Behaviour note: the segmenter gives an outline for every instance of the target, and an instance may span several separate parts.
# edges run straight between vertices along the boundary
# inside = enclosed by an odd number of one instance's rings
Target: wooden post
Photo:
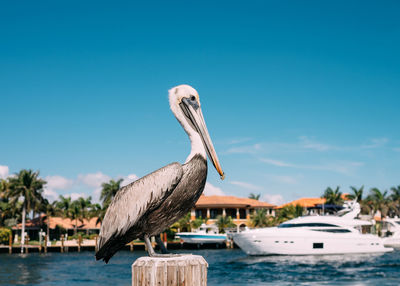
[[[12,254],[12,234],[10,234],[9,239],[9,254]]]
[[[26,253],[29,253],[28,247],[29,245],[29,237],[30,236],[26,235],[26,243],[25,247]]]
[[[78,251],[79,253],[81,249],[82,237],[80,233],[78,236]]]
[[[181,255],[183,256],[171,257],[140,257],[132,264],[132,286],[148,285],[149,286],[161,285],[182,286],[186,285],[195,286],[207,286],[207,270],[208,264],[202,256],[194,255]]]
[[[47,240],[48,236],[46,235],[45,234],[44,245],[44,253],[47,253]]]
[[[130,243],[130,251],[133,252],[134,248],[134,244],[132,240]]]
[[[61,238],[61,253],[65,252],[64,251],[64,235],[62,234],[60,238]]]

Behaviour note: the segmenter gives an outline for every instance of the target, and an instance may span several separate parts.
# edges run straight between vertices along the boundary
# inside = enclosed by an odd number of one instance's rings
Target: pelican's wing
[[[183,174],[182,166],[178,163],[172,163],[150,174],[145,176],[122,188],[118,192],[107,210],[106,214],[102,223],[98,246],[100,250],[107,242],[110,238],[121,237],[133,226],[137,223],[146,212],[156,208],[162,202],[164,197],[169,195],[179,182]]]

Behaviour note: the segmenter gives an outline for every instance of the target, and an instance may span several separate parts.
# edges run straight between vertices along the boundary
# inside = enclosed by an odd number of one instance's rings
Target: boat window
[[[322,249],[323,247],[323,243],[313,243],[313,248],[316,249]]]
[[[352,231],[345,229],[313,229],[313,231],[329,232],[332,233],[348,233]]]
[[[280,228],[284,228],[301,227],[339,227],[336,225],[324,223],[298,223],[296,224],[284,223],[278,226]]]
[[[396,221],[396,223],[400,225],[400,221]]]

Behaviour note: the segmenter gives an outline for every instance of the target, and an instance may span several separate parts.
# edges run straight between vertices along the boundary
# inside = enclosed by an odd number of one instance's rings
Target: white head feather
[[[194,95],[199,105],[201,107],[198,93],[194,88],[188,85],[179,85],[169,90],[169,99],[170,107],[173,113],[188,135],[191,142],[191,151],[189,155],[186,160],[186,162],[190,161],[194,155],[199,154],[203,156],[203,158],[207,160],[206,152],[202,141],[200,136],[197,131],[193,129],[186,119],[179,105],[184,97],[186,98],[190,98]]]

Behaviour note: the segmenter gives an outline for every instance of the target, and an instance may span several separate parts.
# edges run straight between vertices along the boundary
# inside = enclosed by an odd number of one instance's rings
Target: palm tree
[[[260,199],[261,194],[257,194],[251,193],[250,194],[248,198],[258,200]]]
[[[74,235],[76,235],[77,234],[78,220],[82,222],[83,224],[82,214],[83,212],[81,204],[79,200],[73,200],[70,206],[69,213],[69,217],[72,221],[75,220],[74,229]]]
[[[393,201],[397,201],[400,202],[400,185],[396,187],[392,187],[391,189],[392,193],[391,196],[390,196]]]
[[[191,228],[196,229],[200,227],[203,223],[206,223],[207,219],[208,218],[204,219],[201,217],[199,217],[194,220],[190,222],[191,226]]]
[[[363,192],[364,186],[362,186],[358,189],[355,187],[352,186],[350,187],[353,193],[347,195],[347,198],[351,200],[355,200],[360,203],[361,201],[362,203],[363,196]]]
[[[295,218],[303,215],[304,210],[302,206],[298,204],[296,205],[288,205],[279,210],[278,215],[278,220],[279,222],[283,222],[287,220]]]
[[[102,223],[103,220],[106,212],[106,208],[104,208],[99,204],[97,203],[92,205],[91,216],[92,217],[97,217],[96,224],[101,223]]]
[[[63,217],[65,217],[69,218],[70,216],[71,205],[72,203],[71,197],[65,197],[61,195],[59,196],[59,200],[56,204],[56,207],[61,210],[61,213]]]
[[[89,220],[92,216],[93,218],[94,207],[95,207],[91,202],[91,196],[87,197],[89,198],[83,198],[81,197],[77,200],[81,210],[80,215],[80,219],[83,223],[84,219],[85,219]],[[87,234],[89,234],[89,230],[87,227]]]
[[[18,174],[17,172],[15,177],[9,177],[10,187],[8,196],[12,204],[15,204],[21,197],[23,198],[22,207],[22,217],[21,250],[22,254],[25,241],[25,222],[26,212],[29,212],[39,205],[37,203],[43,201],[42,192],[43,192],[43,188],[46,183],[47,182],[39,178],[39,171],[35,172],[31,170],[27,170],[23,169]]]
[[[267,216],[267,212],[266,209],[260,208],[262,209],[257,209],[251,216],[250,218],[252,226],[257,227],[265,227],[269,225],[269,220]]]
[[[384,218],[386,216],[389,210],[389,200],[387,195],[388,191],[381,192],[378,188],[372,188],[370,191],[370,195],[365,199],[369,202],[375,215],[378,210],[381,214]]]
[[[390,189],[392,193],[391,194],[389,197],[390,202],[389,203],[389,215],[392,216],[399,216],[400,214],[400,185],[396,187],[393,187]]]
[[[216,225],[218,226],[219,230],[219,232],[223,233],[225,232],[224,230],[225,228],[236,227],[236,225],[234,224],[231,216],[226,216],[218,215],[216,218]]]
[[[62,215],[62,211],[59,207],[58,209],[58,201],[55,201],[51,203],[46,199],[44,201],[43,208],[43,212],[44,212],[46,216],[47,234],[49,241],[50,239],[50,217]]]
[[[20,220],[22,211],[22,206],[20,202],[13,203],[12,205],[8,197],[10,189],[10,184],[8,179],[0,179],[0,226],[8,226],[8,227],[16,225],[19,220]]]
[[[342,193],[339,191],[340,187],[339,186],[334,190],[330,187],[328,187],[325,191],[323,196],[322,197],[326,199],[326,204],[337,205],[342,205],[343,203]]]
[[[112,178],[108,183],[104,183],[100,186],[102,186],[102,189],[100,199],[102,202],[103,207],[107,208],[116,194],[120,188],[120,185],[123,180],[124,179],[120,179],[116,181],[115,182]]]

